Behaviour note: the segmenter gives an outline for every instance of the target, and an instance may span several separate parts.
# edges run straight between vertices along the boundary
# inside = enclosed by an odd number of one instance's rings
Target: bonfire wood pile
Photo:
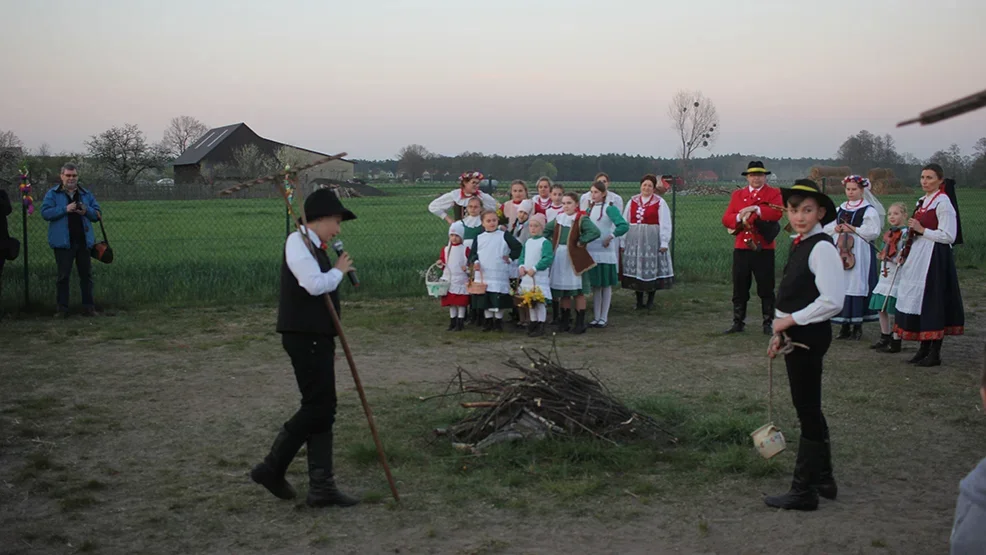
[[[568,369],[535,349],[523,349],[528,360],[522,363],[511,358],[504,365],[519,372],[521,377],[503,378],[487,375],[475,376],[460,367],[444,393],[428,399],[454,397],[481,398],[485,400],[460,403],[463,407],[474,409],[465,419],[447,428],[434,430],[436,434],[449,437],[458,447],[479,451],[496,443],[526,439],[542,439],[548,437],[590,437],[616,444],[620,441],[640,439],[676,442],[676,438],[655,419],[630,409],[615,399],[594,373],[589,377]]]

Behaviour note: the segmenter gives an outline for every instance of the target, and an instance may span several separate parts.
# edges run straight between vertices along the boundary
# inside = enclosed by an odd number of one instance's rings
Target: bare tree
[[[48,157],[52,155],[52,150],[50,145],[46,142],[42,142],[38,148],[36,152],[36,156],[41,157]]]
[[[194,117],[182,115],[171,119],[170,124],[164,133],[162,144],[164,151],[171,157],[176,158],[182,154],[195,140],[203,136],[210,129],[205,125]]]
[[[411,144],[401,149],[398,154],[398,169],[407,175],[410,180],[413,181],[422,175],[427,168],[428,160],[434,156],[424,146],[417,144]]]
[[[679,91],[674,96],[668,108],[668,115],[672,123],[672,128],[677,134],[680,143],[678,147],[677,155],[680,160],[683,174],[687,177],[690,169],[690,162],[694,153],[701,148],[710,149],[718,137],[719,131],[719,118],[714,104],[699,91]]]
[[[97,162],[122,184],[133,185],[141,174],[147,170],[161,167],[164,162],[164,156],[159,147],[148,143],[142,131],[136,125],[126,124],[122,127],[115,127],[94,136],[85,143],[88,148],[90,157]]]
[[[278,162],[274,157],[269,155],[264,152],[256,145],[251,143],[241,146],[233,151],[233,168],[237,175],[234,177],[243,178],[250,178],[268,175],[279,171]]]

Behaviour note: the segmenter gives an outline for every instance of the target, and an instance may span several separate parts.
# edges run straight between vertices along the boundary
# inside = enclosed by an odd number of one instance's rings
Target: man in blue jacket
[[[91,316],[95,315],[91,269],[90,250],[95,242],[93,223],[100,219],[100,207],[91,192],[78,186],[78,168],[72,164],[65,164],[61,169],[60,177],[63,184],[48,191],[43,200],[41,212],[44,219],[49,222],[48,241],[55,254],[58,275],[57,282],[57,310],[56,317],[64,317],[68,315],[69,295],[69,284],[73,263],[77,266],[80,280],[82,302],[85,314]]]

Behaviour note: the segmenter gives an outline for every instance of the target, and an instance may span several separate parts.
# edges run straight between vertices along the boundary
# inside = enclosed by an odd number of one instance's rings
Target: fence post
[[[291,229],[290,213],[287,208],[285,209],[286,237],[290,235],[291,232],[290,227]]]
[[[676,221],[676,200],[677,180],[672,177],[671,182],[672,201],[671,205],[672,235],[670,243],[670,256],[672,264],[672,268],[674,266],[675,248],[676,238],[678,234],[678,230],[675,225]]]
[[[30,303],[29,286],[29,269],[28,246],[28,223],[27,225],[28,211],[27,206],[22,198],[21,206],[22,210],[22,232],[23,236],[22,245],[23,254],[24,258],[23,262],[24,266],[24,297],[25,309],[29,308]]]

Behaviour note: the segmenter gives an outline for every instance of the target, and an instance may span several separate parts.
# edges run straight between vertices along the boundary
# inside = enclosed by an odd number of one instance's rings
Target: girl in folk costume
[[[926,194],[917,203],[914,214],[908,222],[910,235],[902,253],[903,260],[899,269],[895,324],[895,330],[904,340],[921,341],[919,351],[908,361],[924,368],[941,365],[940,355],[943,337],[947,335],[960,335],[964,333],[964,311],[953,254],[952,247],[962,243],[962,231],[953,179],[943,179],[944,174],[940,164],[928,164],[921,173],[921,186]]]
[[[616,206],[621,214],[624,208],[624,202],[621,196],[613,191],[608,189],[610,182],[609,176],[604,171],[596,174],[592,183],[601,182],[607,187],[606,198],[607,204],[612,204]],[[592,202],[592,191],[591,190],[583,194],[580,200],[580,209],[587,213]]]
[[[502,331],[503,310],[513,307],[510,291],[511,261],[519,257],[522,246],[512,235],[498,229],[499,219],[495,211],[489,210],[482,213],[484,232],[473,240],[468,259],[473,268],[476,281],[486,284],[486,293],[479,295],[472,295],[473,309],[484,310],[486,319],[483,331]]]
[[[550,272],[554,259],[554,255],[552,241],[544,237],[543,232],[547,221],[543,214],[536,214],[530,218],[531,238],[527,239],[521,251],[519,273],[521,277],[519,288],[521,294],[533,291],[537,287],[545,297],[545,303],[535,303],[530,308],[530,325],[528,335],[532,337],[543,336],[545,332],[544,327],[547,314],[546,303],[551,303]]]
[[[587,271],[596,265],[585,245],[600,237],[600,232],[588,216],[581,213],[578,208],[579,198],[576,193],[566,193],[563,199],[563,212],[545,227],[544,236],[551,239],[554,251],[554,259],[551,269],[550,282],[552,299],[560,299],[561,315],[554,321],[559,332],[570,331],[579,334],[586,332],[585,310],[586,306],[585,295],[590,288]],[[577,314],[575,328],[570,328],[571,305],[574,297]]]
[[[473,197],[466,206],[466,214],[459,220],[463,223],[464,229],[463,241],[467,243],[483,232],[483,228],[481,215],[483,210],[483,206],[479,198]]]
[[[516,217],[511,227],[508,231],[522,245],[530,238],[531,234],[528,225],[529,218],[533,210],[533,202],[529,199],[525,199],[517,205]],[[515,298],[515,306],[512,312],[513,320],[520,328],[528,323],[528,314],[526,310],[518,310],[520,301]],[[518,274],[519,260],[515,260],[511,262],[511,278],[510,283],[512,291],[516,291],[519,284],[520,278]]]
[[[588,271],[589,279],[593,292],[594,319],[590,323],[590,327],[606,328],[612,297],[612,287],[619,283],[619,238],[627,233],[629,226],[621,214],[621,208],[607,200],[607,184],[598,180],[590,188],[591,197],[589,208],[586,215],[599,230],[600,238],[588,243],[587,248],[596,264],[593,268]]]
[[[428,207],[429,212],[444,220],[450,225],[455,221],[462,219],[464,210],[471,198],[477,198],[481,201],[483,209],[496,210],[497,206],[496,199],[480,190],[480,184],[484,175],[477,171],[463,173],[459,178],[460,188],[440,196],[431,202]],[[448,213],[449,208],[453,208],[453,214],[451,218]]]
[[[523,180],[514,180],[511,184],[511,200],[503,204],[501,208],[503,215],[506,220],[506,230],[509,231],[513,229],[517,218],[517,213],[521,203],[528,198],[529,194],[526,184]],[[528,214],[531,214],[529,209]]]
[[[623,288],[634,290],[636,294],[636,306],[637,310],[645,308],[642,296],[647,293],[647,309],[652,309],[656,290],[670,288],[673,283],[673,270],[668,248],[672,233],[671,215],[668,206],[657,194],[657,177],[651,173],[641,178],[640,187],[641,193],[631,198],[624,211],[623,218],[629,222],[629,230],[623,238],[622,271],[621,281]]]
[[[470,297],[467,290],[468,280],[468,257],[470,252],[464,241],[464,224],[460,221],[452,224],[449,229],[449,244],[441,251],[440,260],[444,269],[442,280],[449,281],[450,285],[447,294],[441,297],[441,306],[449,307],[450,323],[447,331],[463,331],[465,322],[467,308],[470,302]]]
[[[544,212],[547,222],[551,222],[554,221],[558,214],[563,213],[563,198],[565,194],[565,190],[563,186],[557,183],[552,186],[550,194],[551,204]]]
[[[846,294],[842,313],[831,320],[842,325],[837,339],[862,339],[862,322],[877,320],[877,312],[869,308],[869,297],[877,282],[878,263],[875,248],[871,245],[881,234],[885,210],[872,193],[869,180],[857,175],[850,175],[843,180],[847,199],[838,209],[835,221],[825,226],[825,231],[833,236],[839,250],[845,272]]]
[[[798,234],[794,240],[776,296],[775,317],[772,323],[773,336],[767,355],[774,358],[781,348],[782,334],[786,334],[792,342],[802,344],[808,348],[795,347],[784,358],[793,402],[800,423],[801,433],[791,488],[786,494],[764,497],[765,504],[775,508],[810,511],[817,508],[820,495],[828,499],[836,499],[837,485],[833,477],[828,427],[821,405],[823,359],[833,340],[830,318],[838,314],[844,304],[845,274],[842,270],[839,255],[829,235],[823,231],[823,225],[835,220],[835,205],[813,181],[804,179],[781,191],[790,224]]]
[[[551,195],[551,191],[553,184],[550,178],[544,175],[543,177],[539,178],[536,184],[537,196],[532,199],[534,204],[534,213],[545,214],[547,210],[552,204]]]
[[[892,329],[890,318],[895,311],[899,267],[897,263],[899,255],[902,251],[908,235],[906,224],[906,206],[899,202],[891,205],[886,215],[891,228],[883,236],[883,247],[877,256],[879,263],[879,280],[871,295],[870,309],[879,311],[881,338],[870,347],[880,352],[896,353],[901,351],[901,339]]]

